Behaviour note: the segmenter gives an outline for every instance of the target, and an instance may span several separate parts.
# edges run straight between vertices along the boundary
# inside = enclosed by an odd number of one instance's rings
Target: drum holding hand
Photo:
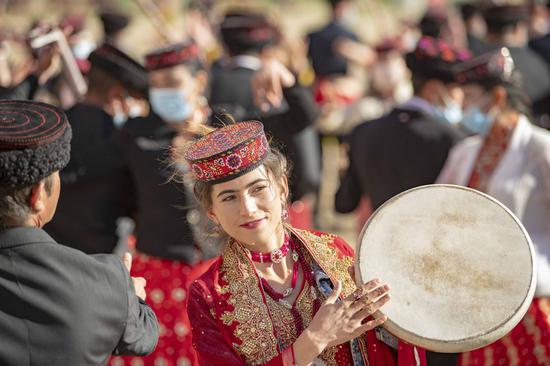
[[[376,279],[366,283],[341,301],[338,301],[342,288],[342,284],[338,281],[332,293],[323,304],[312,320],[307,330],[314,339],[320,344],[327,346],[335,346],[346,342],[382,324],[387,320],[386,316],[382,316],[375,319],[368,319],[390,300],[389,285],[382,283],[380,280]]]

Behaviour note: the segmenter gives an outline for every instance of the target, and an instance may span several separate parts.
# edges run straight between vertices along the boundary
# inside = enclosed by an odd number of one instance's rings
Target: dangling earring
[[[215,235],[219,235],[221,231],[220,226],[218,225],[214,225],[214,228],[213,226],[212,230]]]
[[[284,207],[283,207],[281,215],[281,217],[285,222],[288,219],[289,215],[288,210]]]

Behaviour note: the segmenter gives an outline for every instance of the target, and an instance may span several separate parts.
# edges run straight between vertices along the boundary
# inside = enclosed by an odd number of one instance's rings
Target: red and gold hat
[[[225,126],[210,133],[195,141],[184,156],[189,163],[194,176],[197,180],[213,184],[228,181],[238,177],[258,167],[263,161],[270,150],[268,142],[263,130],[263,125],[257,121],[247,121]]]
[[[200,62],[198,45],[193,42],[184,42],[180,43],[174,44],[161,48],[152,51],[145,56],[145,68],[149,71],[157,70],[175,66],[182,64],[186,64],[196,62]]]

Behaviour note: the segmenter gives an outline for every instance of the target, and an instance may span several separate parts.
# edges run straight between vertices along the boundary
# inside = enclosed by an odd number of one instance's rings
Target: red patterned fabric
[[[136,253],[133,259],[131,275],[137,277],[144,277],[147,281],[147,301],[157,316],[160,324],[160,337],[156,349],[152,354],[145,357],[111,357],[109,366],[192,366],[198,364],[192,345],[189,319],[187,315],[187,295],[190,284],[198,277],[211,265],[212,261],[204,262],[194,266],[181,262],[161,259]]]
[[[192,286],[190,292],[189,314],[193,331],[193,342],[198,354],[200,365],[242,366],[247,365],[284,366],[293,364],[291,345],[282,350],[279,343],[284,337],[277,338],[277,328],[273,323],[273,311],[261,289],[259,278],[254,270],[252,261],[239,246],[232,242],[227,245],[222,256]],[[343,296],[351,293],[356,287],[348,271],[349,266],[353,263],[353,251],[341,238],[328,234],[305,230],[291,230],[309,261],[315,261],[333,281],[338,278],[343,283]],[[369,331],[364,338],[359,338],[359,349],[370,366],[396,366],[396,361],[388,347],[377,339],[374,331]],[[398,366],[426,366],[424,350],[400,342],[398,362]],[[336,347],[329,348],[320,356],[327,365],[353,365],[349,343]]]
[[[155,50],[145,56],[145,68],[150,71],[170,67],[189,62],[197,60],[199,56],[199,48],[195,43],[190,42],[186,43],[179,43]]]
[[[490,179],[507,150],[517,122],[508,124],[501,123],[497,120],[493,124],[480,149],[468,183],[468,187],[487,193],[488,186]]]
[[[501,366],[550,366],[550,298],[537,298],[532,303],[527,313],[519,324],[509,333],[501,339],[483,348],[462,354],[459,359],[459,366],[466,366],[490,365]]]
[[[270,149],[261,123],[256,121],[247,121],[225,126],[210,133],[195,142],[188,150],[186,158],[196,179],[205,182],[218,183],[233,179],[257,167],[267,155]]]

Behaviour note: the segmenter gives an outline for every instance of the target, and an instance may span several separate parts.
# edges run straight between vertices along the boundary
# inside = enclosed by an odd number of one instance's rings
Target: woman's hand
[[[382,324],[386,320],[386,316],[364,322],[365,320],[373,314],[390,299],[389,290],[389,286],[380,282],[379,280],[372,280],[360,287],[356,291],[340,302],[336,302],[342,290],[342,283],[338,282],[333,292],[326,300],[312,320],[308,328],[312,333],[317,335],[320,342],[329,346],[339,345],[359,336],[365,332],[374,328]]]
[[[390,300],[389,285],[381,283],[377,278],[368,282],[342,301],[337,302],[342,289],[342,283],[338,281],[332,293],[325,301],[313,318],[310,324],[294,344],[297,365],[306,365],[321,353],[326,347],[339,345],[359,336],[364,333],[384,323],[387,316],[369,320],[367,319]],[[316,350],[317,354],[312,357],[311,352],[301,353],[308,347]]]

